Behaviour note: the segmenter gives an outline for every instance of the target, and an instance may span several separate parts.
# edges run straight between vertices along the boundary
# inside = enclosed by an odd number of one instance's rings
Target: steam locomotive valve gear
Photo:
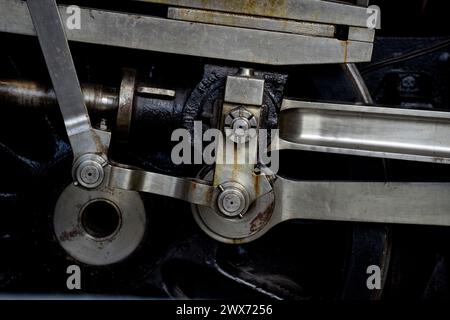
[[[320,298],[353,297],[380,299],[385,283],[391,278],[390,291],[398,284],[394,268],[405,268],[402,254],[423,263],[431,279],[418,281],[430,295],[450,291],[446,242],[450,225],[450,108],[447,30],[427,35],[422,27],[430,22],[430,0],[409,6],[421,14],[416,31],[402,35],[398,23],[393,37],[379,30],[378,5],[394,5],[388,0],[284,0],[125,0],[115,4],[105,1],[76,1],[72,6],[52,0],[0,0],[0,42],[6,44],[0,53],[0,109],[3,121],[0,130],[0,248],[7,258],[0,265],[0,289],[15,291],[32,278],[26,268],[35,269],[41,280],[69,261],[82,267],[87,293],[101,291],[106,282],[108,291],[147,296],[148,292],[180,299],[208,291],[202,298],[215,297],[228,290],[241,292],[244,297],[307,298],[320,294]],[[378,270],[380,293],[366,287],[366,270]],[[9,265],[10,257],[27,256],[31,249],[30,268],[20,259]],[[81,30],[71,26],[73,8],[81,20]],[[403,240],[401,232],[411,232],[420,245]],[[422,241],[437,251],[420,255]],[[402,240],[413,249],[394,248]],[[437,260],[434,270],[424,257]],[[58,291],[56,281],[49,286],[49,292]],[[288,241],[297,244],[294,250],[283,244]],[[320,280],[307,277],[320,274]],[[388,26],[394,21],[387,14]],[[22,270],[11,272],[18,265]]]

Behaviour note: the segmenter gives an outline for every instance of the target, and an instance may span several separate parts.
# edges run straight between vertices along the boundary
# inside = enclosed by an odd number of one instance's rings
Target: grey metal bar
[[[357,6],[343,3],[317,0],[214,0],[135,0],[144,2],[164,4],[174,6],[236,13],[295,20],[363,27],[367,27],[367,21],[368,15],[365,7]]]
[[[344,41],[328,38],[250,29],[197,23],[130,14],[90,9],[81,9],[81,30],[66,29],[67,39],[75,41],[154,51],[246,62],[276,65],[343,63],[370,61],[373,47],[373,43],[354,41]],[[19,0],[2,0],[0,4],[0,11],[9,13],[0,19],[0,31],[30,35],[35,35],[35,31],[25,3]],[[66,7],[60,5],[60,13],[64,20],[67,16]]]
[[[136,169],[131,169],[115,166],[110,166],[108,170],[110,170],[109,183],[109,187],[161,195],[187,201],[191,203],[210,207],[214,205],[213,200],[214,192],[216,188],[207,184],[198,182],[184,178],[181,178],[154,173]]]
[[[91,126],[81,89],[66,38],[61,20],[55,0],[28,0],[27,3],[38,37],[50,75],[55,92],[63,114],[64,118],[70,120],[66,122],[66,128],[69,136],[90,130]]]
[[[360,222],[393,223],[450,226],[450,183],[394,183],[372,182],[343,182],[333,181],[329,182],[315,181],[293,181],[279,176],[274,185],[274,191],[277,196],[272,224],[291,219],[303,219]]]
[[[289,100],[285,99],[283,103],[280,118],[280,128],[278,145],[273,146],[278,149],[291,149],[337,153],[408,160],[444,163],[450,163],[450,113],[442,112],[351,105],[331,104]]]
[[[178,8],[169,7],[168,12],[168,18],[179,20],[213,24],[248,28],[271,31],[318,36],[333,38],[335,35],[335,25],[321,24],[282,19],[277,19],[227,13],[194,9]],[[363,28],[355,28],[359,30]]]
[[[352,27],[349,28],[348,40],[360,41],[369,42],[371,43],[374,42],[375,36],[375,30],[366,28]]]
[[[91,152],[100,153],[104,152],[104,148],[100,138],[95,133],[92,129],[89,117],[71,54],[65,34],[63,24],[55,0],[28,0],[27,3],[46,63],[65,124],[67,133],[70,140],[75,156],[85,153]]]

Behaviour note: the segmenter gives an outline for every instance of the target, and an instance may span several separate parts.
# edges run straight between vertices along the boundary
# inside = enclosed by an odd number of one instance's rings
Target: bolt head
[[[230,112],[225,119],[225,130],[227,135],[233,142],[238,143],[244,143],[250,140],[250,138],[255,136],[256,132],[257,125],[256,118],[247,109],[240,107]]]
[[[80,185],[86,188],[95,188],[99,186],[103,181],[105,173],[104,172],[103,165],[105,162],[105,160],[99,156],[95,155],[85,155],[77,160],[74,166],[74,177],[79,184]]]
[[[236,118],[238,119],[234,119],[231,126],[233,131],[235,135],[239,137],[243,137],[248,134],[248,130],[249,130],[251,126],[249,122],[246,118]]]
[[[220,212],[224,215],[231,218],[239,217],[243,217],[248,207],[249,197],[246,191],[243,187],[236,183],[229,183],[223,184],[221,190],[222,190],[217,199],[217,205]]]

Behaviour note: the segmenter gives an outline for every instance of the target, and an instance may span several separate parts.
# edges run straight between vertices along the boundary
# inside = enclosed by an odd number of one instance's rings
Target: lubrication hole
[[[111,235],[119,228],[121,219],[119,211],[117,207],[108,201],[104,200],[99,200],[89,203],[83,210],[81,217],[81,222],[82,226],[87,233],[93,237],[98,238],[103,238],[107,237]]]

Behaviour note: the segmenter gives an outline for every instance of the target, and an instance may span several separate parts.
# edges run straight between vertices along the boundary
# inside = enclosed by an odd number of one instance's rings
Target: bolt
[[[242,218],[244,215],[248,207],[249,197],[245,189],[241,185],[232,182],[228,182],[219,186],[221,192],[218,197],[217,202],[218,207],[221,213],[230,218],[238,217]]]
[[[250,123],[249,123],[248,119],[247,119],[243,117],[239,117],[239,118],[233,120],[231,127],[234,132],[236,136],[244,138],[244,137],[247,132],[251,127]]]
[[[238,193],[227,193],[222,199],[222,204],[226,212],[231,213],[233,213],[239,210],[239,208],[242,204],[243,200],[243,196]]]
[[[250,140],[256,133],[257,121],[253,114],[244,108],[240,107],[233,110],[226,116],[225,121],[226,134],[233,142],[238,143],[244,143]]]
[[[97,163],[93,162],[92,163],[86,164],[82,164],[80,167],[80,174],[81,180],[88,184],[92,184],[96,183],[99,179],[101,170],[98,168]]]
[[[104,171],[103,166],[106,162],[101,156],[88,154],[82,156],[75,162],[74,167],[74,176],[77,182],[82,186],[86,188],[95,188],[99,186],[103,182],[104,176]]]

